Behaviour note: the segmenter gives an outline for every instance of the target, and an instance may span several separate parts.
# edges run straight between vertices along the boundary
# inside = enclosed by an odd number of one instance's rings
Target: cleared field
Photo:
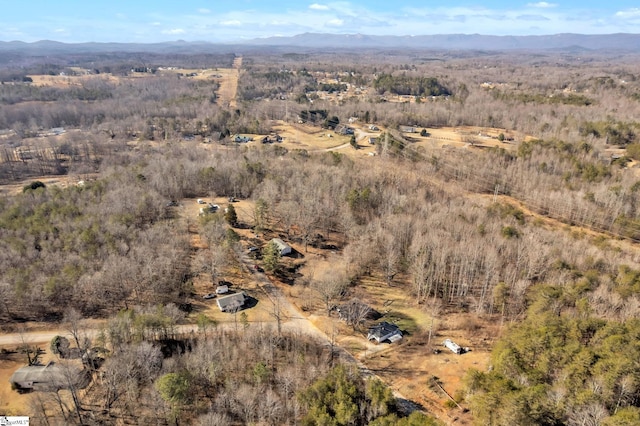
[[[82,86],[88,82],[97,80],[106,81],[113,83],[117,83],[122,77],[117,77],[110,74],[100,74],[98,75],[76,75],[72,76],[62,75],[28,75],[34,81],[30,84],[37,86],[42,86],[57,87],[61,88],[75,86]]]

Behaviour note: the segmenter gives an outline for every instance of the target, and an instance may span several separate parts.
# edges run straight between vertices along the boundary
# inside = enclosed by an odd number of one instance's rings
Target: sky
[[[626,33],[640,33],[640,0],[574,0],[550,1],[487,0],[449,1],[444,0],[378,1],[331,1],[179,0],[32,0],[21,2],[14,0],[0,0],[0,41],[25,41],[52,40],[71,43],[90,42],[124,42],[147,43],[181,40],[227,43],[258,38],[313,33],[386,35],[471,34],[498,35],[546,35],[564,33],[597,34]]]

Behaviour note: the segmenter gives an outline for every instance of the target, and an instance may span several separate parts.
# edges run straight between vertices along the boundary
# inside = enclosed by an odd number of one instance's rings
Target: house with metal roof
[[[244,292],[240,292],[229,295],[218,297],[217,300],[217,304],[219,308],[222,312],[235,312],[243,308],[246,300],[246,296]]]
[[[88,383],[88,376],[83,368],[72,364],[64,365],[57,364],[53,362],[50,362],[45,365],[30,365],[22,367],[15,371],[9,380],[13,389],[19,392],[27,392],[33,390],[47,391],[59,389],[66,389],[74,386],[80,388],[85,387]]]
[[[292,248],[281,239],[279,238],[274,238],[270,241],[272,242],[276,245],[279,251],[281,256],[285,256],[291,253],[292,252]]]

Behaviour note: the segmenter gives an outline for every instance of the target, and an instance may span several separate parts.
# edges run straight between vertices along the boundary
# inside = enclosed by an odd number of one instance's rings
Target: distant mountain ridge
[[[603,50],[640,51],[640,34],[623,33],[598,35],[573,34],[569,33],[551,35],[531,36],[500,36],[473,34],[455,34],[404,36],[381,36],[354,34],[346,35],[306,33],[290,37],[274,37],[250,40],[247,44],[257,45],[322,47],[365,48],[383,48],[402,47],[416,49],[497,50],[530,49],[537,50],[581,48],[591,50]]]
[[[119,52],[195,53],[200,52],[217,52],[268,46],[307,49],[383,49],[398,48],[434,50],[487,50],[491,51],[522,50],[578,49],[640,52],[640,34],[622,33],[597,35],[575,34],[567,33],[563,34],[532,36],[502,36],[471,34],[453,34],[406,36],[386,36],[350,34],[305,33],[289,37],[277,37],[259,38],[231,43],[218,43],[203,41],[179,41],[156,43],[65,43],[47,40],[30,43],[18,41],[0,42],[0,52],[13,52],[32,55],[42,55],[59,53]]]

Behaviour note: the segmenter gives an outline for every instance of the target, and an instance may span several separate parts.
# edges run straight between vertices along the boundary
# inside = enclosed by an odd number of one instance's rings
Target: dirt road
[[[242,64],[242,57],[236,57],[233,62],[233,67],[230,69],[218,70],[221,76],[217,102],[219,106],[233,109],[237,108],[237,99],[236,101],[239,75]]]

